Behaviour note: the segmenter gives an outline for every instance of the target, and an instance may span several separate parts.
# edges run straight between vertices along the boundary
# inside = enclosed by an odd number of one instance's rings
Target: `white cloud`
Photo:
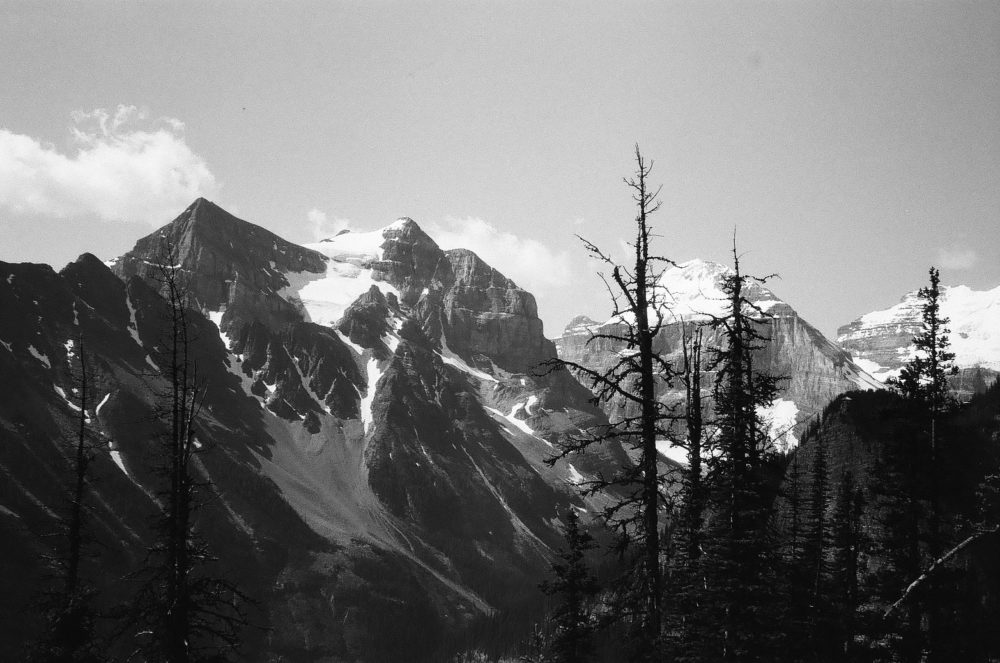
[[[0,206],[17,213],[31,213],[63,218],[94,216],[107,220],[144,222],[156,225],[167,222],[199,196],[214,196],[220,188],[203,158],[195,154],[185,142],[182,122],[171,117],[147,121],[147,113],[132,106],[119,105],[114,111],[99,109],[89,112],[76,111],[71,115],[75,125],[70,129],[75,153],[67,154],[32,137],[0,128]]]
[[[337,218],[329,219],[326,213],[316,208],[313,208],[308,211],[307,216],[314,241],[318,241],[332,237],[345,230],[353,230],[355,229],[351,221],[345,218]]]
[[[974,250],[955,246],[947,248],[939,248],[937,256],[937,262],[941,268],[953,270],[964,270],[972,268],[978,261],[978,255]]]
[[[463,219],[448,217],[441,223],[430,223],[426,228],[427,232],[443,249],[464,248],[471,250],[492,266],[514,281],[521,287],[533,292],[540,291],[550,287],[560,287],[568,285],[571,279],[571,259],[566,251],[555,251],[537,240],[521,238],[509,232],[501,231],[482,219],[469,217]]]

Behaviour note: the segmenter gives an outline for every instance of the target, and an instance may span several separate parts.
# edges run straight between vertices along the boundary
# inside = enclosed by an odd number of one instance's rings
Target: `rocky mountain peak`
[[[565,335],[581,333],[587,333],[592,328],[600,326],[600,323],[585,315],[577,315],[565,326],[563,334]]]
[[[203,310],[218,310],[240,306],[271,326],[297,317],[295,308],[276,294],[287,285],[285,273],[322,272],[326,270],[325,257],[316,251],[289,242],[262,227],[238,218],[210,201],[199,198],[169,224],[140,239],[131,251],[108,264],[117,276],[125,280],[135,275],[149,282],[157,282],[159,266],[168,263],[178,265],[187,279],[186,285],[194,299]]]

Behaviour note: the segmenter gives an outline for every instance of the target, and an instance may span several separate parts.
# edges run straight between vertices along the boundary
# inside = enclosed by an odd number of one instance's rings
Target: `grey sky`
[[[8,133],[0,148],[0,176],[19,185],[0,186],[0,260],[64,263],[86,249],[107,257],[124,251],[152,226],[146,216],[164,223],[186,206],[188,192],[202,192],[239,215],[296,241],[312,241],[318,219],[328,230],[347,218],[357,229],[375,228],[405,214],[456,242],[465,234],[499,256],[483,256],[535,293],[550,337],[576,313],[605,316],[607,301],[573,233],[614,249],[628,236],[633,212],[621,177],[630,173],[633,142],[655,161],[654,180],[663,183],[663,209],[655,220],[663,253],[679,261],[695,257],[724,261],[735,227],[748,269],[782,274],[772,289],[828,334],[860,313],[890,305],[907,290],[923,284],[929,264],[940,264],[944,280],[984,288],[1000,282],[1000,2],[980,2],[334,3],[42,3],[4,2],[0,4],[0,128]],[[110,127],[119,104],[138,107],[118,128]],[[109,109],[104,135],[96,118],[71,114]],[[183,121],[183,131],[159,118]]]

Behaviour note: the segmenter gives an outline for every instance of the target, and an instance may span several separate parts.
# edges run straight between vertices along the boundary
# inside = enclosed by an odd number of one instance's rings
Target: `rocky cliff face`
[[[779,398],[768,414],[779,446],[794,446],[797,434],[808,420],[819,412],[833,397],[848,390],[876,388],[879,384],[853,362],[848,354],[832,343],[762,284],[750,282],[746,296],[762,311],[760,331],[769,341],[760,352],[759,366],[772,375],[781,376]],[[666,271],[659,284],[666,308],[663,328],[654,340],[654,349],[674,363],[681,362],[682,338],[698,327],[703,329],[706,348],[719,347],[720,333],[704,325],[714,317],[724,314],[726,299],[720,288],[721,281],[729,271],[727,267],[706,261],[693,260]],[[614,318],[600,325],[580,316],[572,321],[557,344],[560,357],[597,370],[605,370],[620,357],[621,344],[605,338],[591,338],[596,334],[617,332],[624,323]],[[666,400],[680,399],[682,393],[675,385],[660,383],[659,398]],[[705,352],[704,370],[709,371],[709,353]],[[711,385],[710,374],[704,383]]]
[[[982,390],[988,382],[1000,374],[1000,335],[996,331],[1000,326],[1000,287],[987,291],[976,291],[964,286],[946,286],[941,289],[940,303],[942,316],[949,318],[951,350],[955,352],[955,363],[962,371],[953,384],[957,391],[967,393]],[[912,341],[922,330],[921,303],[916,290],[905,295],[898,304],[886,309],[866,314],[839,328],[837,342],[852,355],[853,359],[881,381],[897,376],[904,364],[912,358],[915,351]]]
[[[0,465],[7,479],[0,495],[0,525],[16,544],[4,558],[26,580],[2,598],[4,642],[16,643],[31,619],[19,611],[41,573],[37,560],[54,545],[46,537],[58,509],[74,419],[71,367],[74,338],[84,333],[98,400],[87,408],[101,438],[94,495],[108,552],[100,573],[109,586],[138,563],[152,536],[147,523],[155,510],[158,404],[163,392],[164,302],[157,294],[163,262],[176,266],[190,294],[196,361],[207,388],[198,434],[213,443],[204,468],[219,494],[204,518],[215,550],[266,607],[262,620],[273,630],[250,651],[291,660],[439,660],[451,634],[477,616],[517,607],[521,597],[532,597],[558,539],[559,518],[570,508],[593,514],[604,505],[598,498],[581,499],[574,484],[591,473],[610,472],[630,461],[623,450],[611,448],[550,467],[544,463],[560,437],[605,420],[584,389],[565,371],[541,373],[538,365],[556,354],[543,335],[533,297],[468,251],[443,251],[411,220],[403,219],[372,233],[349,233],[305,247],[287,242],[200,199],[170,224],[144,238],[109,267],[87,255],[58,274],[45,266],[0,264],[0,300],[7,314],[0,323],[0,362],[4,377],[0,413]],[[379,638],[377,624],[406,624],[393,639]],[[127,601],[130,588],[116,584],[111,599]]]

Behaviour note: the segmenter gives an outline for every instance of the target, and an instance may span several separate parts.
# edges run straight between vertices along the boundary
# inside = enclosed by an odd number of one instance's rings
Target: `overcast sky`
[[[203,194],[239,216],[301,243],[343,228],[372,229],[409,215],[447,246],[467,245],[537,296],[548,336],[556,336],[573,314],[608,315],[606,297],[574,234],[614,250],[630,236],[634,210],[621,178],[630,173],[634,142],[655,162],[653,181],[663,184],[663,208],[654,219],[661,253],[678,261],[696,257],[726,262],[734,228],[749,271],[781,273],[772,289],[828,335],[860,314],[895,303],[904,292],[924,284],[928,265],[941,266],[943,281],[985,288],[1000,285],[1000,8],[997,2],[501,2],[232,2],[204,3],[0,2],[0,260],[47,262],[58,268],[84,251],[112,258]]]

